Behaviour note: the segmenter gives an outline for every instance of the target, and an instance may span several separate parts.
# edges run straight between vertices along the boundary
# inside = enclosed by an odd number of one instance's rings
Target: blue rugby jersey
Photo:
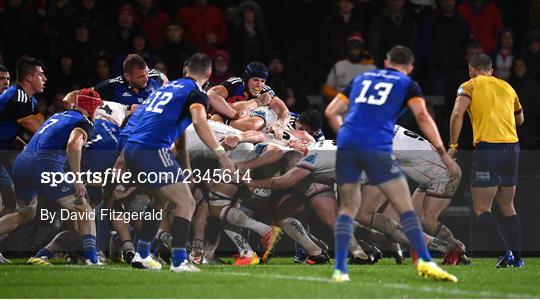
[[[94,89],[99,93],[102,99],[109,101],[117,102],[125,105],[140,104],[144,102],[148,97],[152,93],[162,86],[164,82],[161,73],[153,68],[149,72],[149,79],[146,87],[140,90],[132,87],[126,81],[122,75],[102,82],[96,85]]]

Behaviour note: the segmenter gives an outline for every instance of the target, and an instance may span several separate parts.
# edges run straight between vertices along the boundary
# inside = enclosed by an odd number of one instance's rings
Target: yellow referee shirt
[[[520,113],[522,108],[517,95],[513,88],[506,81],[490,76],[486,76],[480,75],[462,84],[459,88],[457,94],[471,99],[471,103],[468,110],[473,129],[473,144],[475,145],[480,142],[499,143],[513,143],[518,142],[514,115]]]

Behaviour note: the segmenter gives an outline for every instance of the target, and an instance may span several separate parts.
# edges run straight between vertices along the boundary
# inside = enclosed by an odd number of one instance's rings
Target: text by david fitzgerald
[[[162,210],[152,210],[152,212],[142,211],[138,212],[122,211],[117,211],[105,208],[98,211],[94,210],[89,212],[75,212],[64,208],[59,211],[51,211],[47,209],[40,209],[40,220],[52,223],[58,217],[60,221],[96,220],[96,219],[101,220],[122,221],[129,224],[132,221],[138,221],[153,220],[162,221]]]

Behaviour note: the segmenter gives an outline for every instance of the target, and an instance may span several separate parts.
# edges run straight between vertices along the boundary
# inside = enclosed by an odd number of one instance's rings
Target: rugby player
[[[36,198],[37,193],[49,201],[53,201],[72,212],[77,213],[76,224],[77,231],[81,238],[87,265],[99,265],[96,249],[96,230],[94,221],[89,215],[92,210],[85,197],[86,193],[86,186],[78,180],[72,184],[65,181],[59,182],[57,187],[50,183],[52,174],[65,174],[65,165],[69,166],[70,171],[76,175],[81,173],[81,160],[82,148],[88,137],[92,135],[94,130],[93,124],[88,117],[92,117],[95,111],[102,103],[98,93],[89,89],[82,89],[77,96],[74,106],[68,111],[57,113],[47,120],[32,138],[26,147],[17,157],[13,165],[13,178],[17,199],[21,205],[30,205]],[[33,257],[29,259],[28,264],[48,264],[47,257]],[[45,177],[48,173],[49,181]]]
[[[336,282],[349,281],[346,259],[347,249],[353,234],[353,221],[357,214],[361,203],[360,181],[363,170],[371,182],[379,187],[399,214],[403,226],[408,239],[420,257],[417,266],[418,274],[434,279],[457,282],[457,278],[441,269],[431,260],[417,216],[414,212],[407,183],[392,155],[392,144],[395,121],[404,107],[410,108],[420,127],[434,146],[452,176],[457,178],[460,174],[459,166],[447,155],[436,126],[428,113],[419,85],[407,76],[413,69],[413,55],[411,50],[403,46],[395,46],[387,54],[385,65],[386,69],[380,69],[364,73],[356,77],[343,92],[337,95],[339,108],[335,110],[336,114],[326,110],[325,114],[332,128],[339,128],[337,143],[338,147],[336,155],[336,174],[341,207],[335,226],[335,250],[336,262],[332,280]],[[348,110],[348,114],[344,122],[341,116]]]
[[[207,122],[206,108],[208,103],[208,98],[202,90],[202,86],[206,83],[211,73],[211,61],[206,55],[198,53],[191,56],[185,64],[185,77],[160,88],[152,94],[133,131],[128,138],[123,150],[126,165],[136,176],[140,173],[151,172],[158,174],[173,173],[173,177],[146,185],[158,195],[146,209],[151,215],[155,215],[154,210],[161,210],[166,202],[175,204],[173,221],[171,226],[172,238],[172,257],[171,272],[194,272],[199,270],[189,262],[186,247],[188,237],[190,230],[191,220],[195,207],[195,201],[187,184],[182,183],[183,176],[175,176],[182,173],[180,167],[170,151],[171,145],[182,136],[187,126],[193,123],[197,133],[209,148],[215,152],[223,169],[234,171],[234,166],[225,153],[225,149],[217,141]],[[131,263],[133,267],[158,270],[162,265],[150,256],[150,248],[162,220],[143,220],[141,235],[137,243],[137,252]],[[182,147],[176,150],[186,156],[185,140]],[[183,165],[189,169],[189,162],[184,160]]]

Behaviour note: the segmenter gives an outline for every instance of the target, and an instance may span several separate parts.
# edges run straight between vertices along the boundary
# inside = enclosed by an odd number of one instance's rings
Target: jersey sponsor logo
[[[319,153],[314,153],[316,154],[311,154],[307,156],[306,156],[304,160],[309,163],[313,164],[314,163],[316,158],[318,154]]]
[[[129,94],[131,93],[125,92],[121,95],[124,97],[130,97],[133,95]]]

